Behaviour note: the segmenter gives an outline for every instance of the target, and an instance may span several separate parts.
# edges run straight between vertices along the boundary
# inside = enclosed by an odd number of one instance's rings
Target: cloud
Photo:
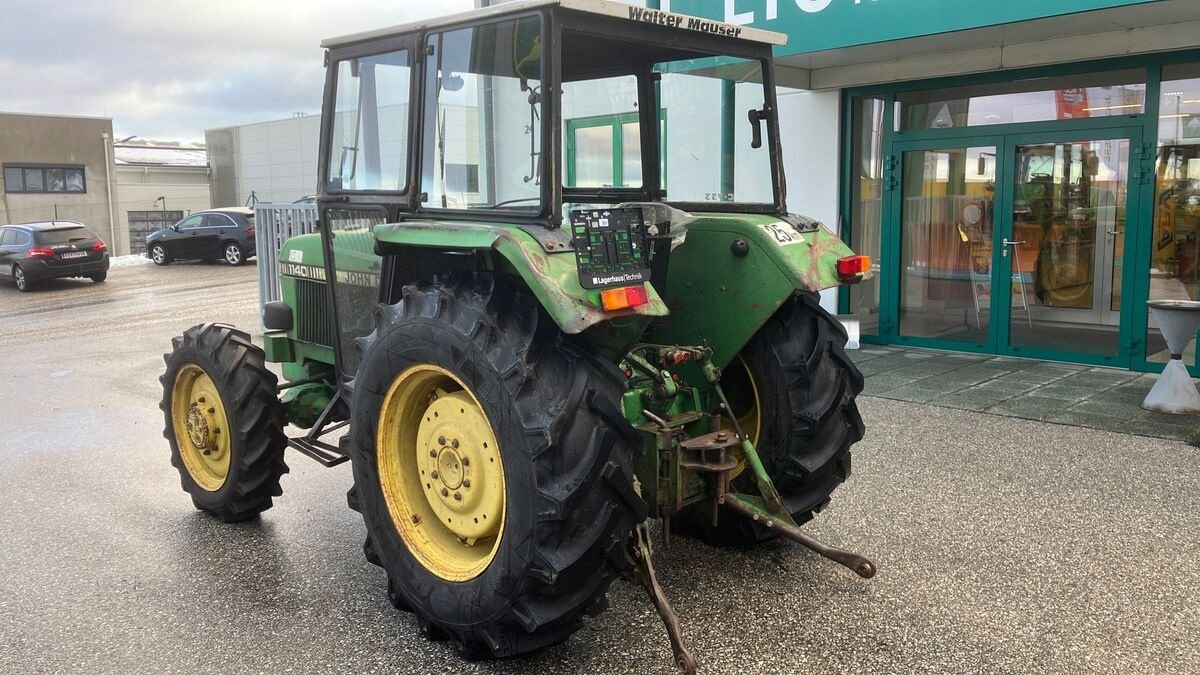
[[[323,75],[321,39],[471,9],[474,0],[346,0],[342,2],[318,2],[311,0],[209,0],[202,2],[135,0],[97,0],[89,3],[4,0],[0,34],[0,109],[11,112],[100,115],[113,117],[117,137],[130,135],[167,140],[202,140],[204,129],[291,116],[292,112],[319,112]]]

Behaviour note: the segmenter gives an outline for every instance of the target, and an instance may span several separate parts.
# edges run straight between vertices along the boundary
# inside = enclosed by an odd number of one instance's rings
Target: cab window
[[[328,183],[333,191],[355,190],[403,192],[407,184],[407,174],[411,68],[407,49],[382,54],[342,60],[337,64],[335,101],[332,123]]]
[[[543,159],[542,155],[543,103],[541,45],[541,17],[529,16],[430,35],[425,77],[426,89],[423,162],[421,188],[424,208],[469,209],[540,210]]]

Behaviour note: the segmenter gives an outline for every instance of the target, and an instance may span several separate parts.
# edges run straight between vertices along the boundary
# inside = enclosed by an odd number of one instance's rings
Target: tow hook
[[[633,552],[636,564],[633,574],[635,580],[643,586],[664,624],[671,644],[676,665],[682,674],[693,675],[697,672],[697,660],[683,643],[679,620],[657,578],[652,561],[652,547],[647,525],[644,521],[635,528],[636,545]]]

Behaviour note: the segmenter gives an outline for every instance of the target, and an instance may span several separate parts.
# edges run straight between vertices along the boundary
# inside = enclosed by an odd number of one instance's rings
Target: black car
[[[106,243],[82,224],[71,221],[52,221],[0,226],[0,276],[12,280],[20,291],[28,291],[39,282],[46,279],[70,277],[87,277],[98,283],[106,279],[110,263]]]
[[[206,210],[194,213],[171,226],[148,235],[146,252],[149,258],[158,265],[166,265],[175,260],[184,259],[221,259],[231,265],[240,265],[256,253],[254,218],[254,211],[248,208],[233,207]]]

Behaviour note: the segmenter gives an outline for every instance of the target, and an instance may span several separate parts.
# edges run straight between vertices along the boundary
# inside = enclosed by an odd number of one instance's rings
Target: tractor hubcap
[[[216,385],[206,372],[197,365],[190,364],[183,367],[177,375],[172,389],[171,410],[176,444],[187,472],[196,484],[207,491],[218,491],[224,484],[230,469],[231,441],[226,413]]]
[[[496,555],[504,526],[506,491],[499,446],[489,420],[473,393],[457,376],[438,366],[423,364],[407,368],[393,382],[383,402],[376,445],[381,487],[393,523],[410,552],[432,573],[449,581],[465,581],[481,574]]]

